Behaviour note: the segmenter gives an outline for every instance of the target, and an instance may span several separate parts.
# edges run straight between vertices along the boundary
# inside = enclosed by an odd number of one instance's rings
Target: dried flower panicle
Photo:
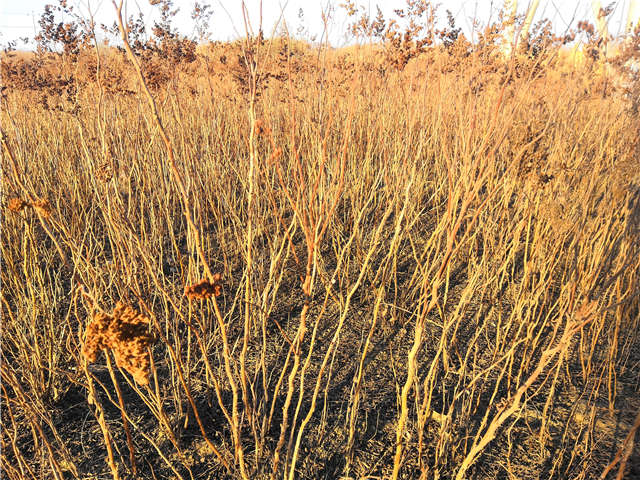
[[[43,217],[48,218],[51,214],[52,210],[50,205],[48,201],[39,199],[32,202],[27,201],[22,199],[18,197],[12,197],[8,202],[8,209],[14,212],[19,212],[27,208],[33,208],[37,213]]]
[[[205,279],[202,280],[196,284],[185,287],[185,295],[190,299],[207,299],[213,296],[218,296],[222,293],[221,276],[220,274],[215,274],[213,278],[213,283]]]
[[[8,206],[9,210],[16,212],[19,212],[26,208],[30,206],[29,202],[25,201],[18,197],[12,197],[8,202]]]
[[[105,349],[108,348],[105,340],[107,336],[106,333],[112,318],[104,313],[99,312],[94,315],[93,321],[88,326],[86,332],[86,337],[85,342],[82,348],[82,352],[89,362],[95,362],[100,352]]]
[[[269,128],[262,119],[257,119],[255,123],[255,133],[260,136],[261,135],[271,135],[271,131]]]
[[[37,200],[32,203],[32,206],[36,212],[42,216],[42,217],[47,218],[51,215],[52,210],[50,205],[48,201],[46,200]]]
[[[83,355],[91,362],[96,361],[99,352],[107,348],[112,350],[118,366],[130,373],[138,384],[148,384],[148,378],[150,370],[150,361],[147,348],[153,344],[154,338],[148,331],[149,319],[128,305],[118,302],[112,316],[98,311],[87,329],[87,335],[82,351]]]

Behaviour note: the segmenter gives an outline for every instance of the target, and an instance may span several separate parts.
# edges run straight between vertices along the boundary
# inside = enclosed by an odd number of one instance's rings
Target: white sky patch
[[[345,35],[349,21],[340,5],[341,0],[263,0],[262,15],[263,32],[270,37],[276,22],[284,20],[292,36],[319,41],[323,33],[322,11],[331,8],[332,18],[329,25],[329,40],[335,46],[342,46],[349,42]],[[38,28],[38,21],[47,3],[57,5],[57,0],[22,0],[14,1],[2,0],[0,4],[0,43],[4,44],[20,37],[34,37]],[[456,19],[457,24],[467,36],[471,38],[474,18],[482,25],[496,20],[503,2],[499,0],[441,0],[432,3],[440,4],[438,17],[443,26],[446,19],[445,10],[450,10]],[[200,0],[201,4],[209,4],[213,10],[209,31],[211,40],[228,41],[244,35],[245,29],[240,0]],[[573,19],[573,27],[579,20],[586,19],[594,23],[590,0],[541,0],[533,25],[542,18],[549,18],[558,33],[562,33]],[[86,15],[88,8],[95,12],[96,22],[111,26],[116,18],[112,0],[67,0],[76,12]],[[174,25],[182,34],[192,37],[196,36],[191,13],[194,4],[194,0],[174,0],[174,7],[180,9],[174,20]],[[143,12],[148,34],[158,16],[159,6],[151,6],[147,0],[127,0],[126,5],[127,14],[137,17],[139,12]],[[378,4],[386,18],[393,17],[393,9],[404,8],[405,2],[401,0],[356,0],[356,5],[364,7],[373,19]],[[627,20],[630,0],[621,0],[617,4],[609,22],[609,31],[614,35],[622,33]],[[257,34],[260,21],[260,0],[245,0],[252,29]],[[520,0],[518,4],[518,14],[525,14],[529,2]]]

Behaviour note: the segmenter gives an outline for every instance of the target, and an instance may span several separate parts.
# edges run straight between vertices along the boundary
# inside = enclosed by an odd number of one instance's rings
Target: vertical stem
[[[132,475],[137,476],[137,468],[135,458],[135,453],[128,421],[127,420],[127,416],[125,411],[125,407],[120,387],[112,367],[110,358],[111,354],[107,351],[105,353],[108,370],[113,383],[116,390],[120,409],[128,446],[132,471]]]

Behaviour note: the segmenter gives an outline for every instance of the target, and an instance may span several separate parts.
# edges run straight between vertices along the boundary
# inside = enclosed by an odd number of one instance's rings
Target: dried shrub
[[[67,0],[59,0],[57,5],[46,4],[38,23],[41,29],[35,39],[37,43],[39,53],[50,52],[56,52],[61,49],[63,55],[72,59],[75,59],[80,51],[86,48],[90,45],[90,38],[86,29],[82,28],[83,24],[82,17],[74,12],[74,8],[67,4]],[[71,18],[72,22],[61,22],[57,17],[61,15],[65,18]]]

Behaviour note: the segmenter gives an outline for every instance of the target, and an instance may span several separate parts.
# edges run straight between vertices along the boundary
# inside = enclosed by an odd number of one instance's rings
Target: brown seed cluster
[[[213,296],[218,296],[222,293],[221,274],[215,274],[213,278],[213,282],[208,281],[207,279],[202,279],[199,283],[185,287],[185,295],[190,299],[207,299]]]
[[[32,206],[36,212],[42,216],[42,217],[47,218],[50,216],[52,211],[49,202],[46,200],[37,200],[32,203]]]
[[[8,209],[14,212],[19,212],[27,208],[31,208],[33,209],[44,218],[48,218],[51,214],[52,210],[50,205],[48,201],[39,199],[32,202],[27,201],[22,199],[18,197],[14,197],[8,200]]]
[[[28,202],[17,197],[12,197],[8,202],[8,209],[14,212],[19,212],[26,208],[30,206],[29,202]]]
[[[271,131],[269,127],[265,124],[264,120],[260,119],[257,119],[255,123],[255,131],[256,135],[271,135]]]
[[[148,384],[148,379],[150,368],[150,361],[147,348],[153,344],[154,338],[148,331],[149,319],[128,305],[118,302],[112,315],[99,312],[95,314],[93,319],[87,328],[86,339],[82,349],[83,354],[90,363],[96,361],[101,350],[108,349],[112,350],[118,366],[130,373],[134,378],[136,382],[143,385]]]

